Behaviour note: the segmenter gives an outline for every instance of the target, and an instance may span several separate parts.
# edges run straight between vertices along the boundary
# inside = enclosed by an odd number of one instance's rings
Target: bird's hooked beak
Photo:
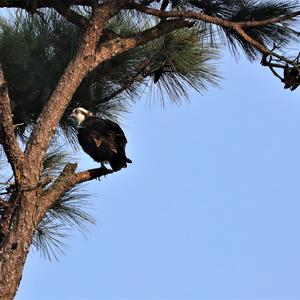
[[[76,119],[76,115],[74,111],[72,111],[71,115],[70,113],[70,118],[75,119]]]
[[[75,112],[74,109],[71,114],[69,116],[70,119],[78,124],[79,124],[78,120],[78,116]]]

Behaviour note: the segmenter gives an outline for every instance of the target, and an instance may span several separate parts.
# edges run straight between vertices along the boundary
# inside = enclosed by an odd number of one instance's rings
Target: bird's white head
[[[78,107],[73,110],[71,115],[70,116],[74,118],[77,122],[79,126],[86,118],[93,116],[93,114],[89,111],[81,107]]]

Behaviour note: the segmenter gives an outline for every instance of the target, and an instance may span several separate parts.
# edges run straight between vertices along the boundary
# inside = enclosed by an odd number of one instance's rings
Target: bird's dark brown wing
[[[114,171],[118,170],[127,166],[127,163],[131,163],[131,160],[126,157],[125,148],[127,140],[120,126],[116,123],[112,121],[95,117],[90,117],[84,121],[78,131],[78,136],[79,142],[85,152],[91,156],[95,161],[101,162],[108,161]]]
[[[101,137],[101,138],[114,145],[115,148],[119,146],[123,147],[127,144],[127,140],[123,131],[120,126],[116,123],[110,120],[106,119],[94,118],[94,123],[93,127]]]

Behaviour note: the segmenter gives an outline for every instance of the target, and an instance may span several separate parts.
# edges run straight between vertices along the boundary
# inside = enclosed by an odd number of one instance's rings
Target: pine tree
[[[76,165],[63,147],[66,140],[76,148],[77,144],[75,124],[68,118],[74,107],[83,106],[97,115],[116,120],[145,93],[156,90],[160,93],[159,99],[164,106],[166,100],[178,104],[187,99],[191,88],[203,94],[209,87],[217,85],[221,78],[218,67],[222,49],[227,45],[236,57],[242,51],[250,61],[261,61],[262,66],[267,67],[283,83],[285,88],[296,89],[300,83],[299,58],[296,54],[284,55],[290,44],[298,41],[299,34],[294,28],[300,7],[297,1],[211,0],[150,1],[110,0],[105,1],[87,0],[50,1],[46,0],[0,0],[0,7],[16,7],[13,14],[0,20],[0,96],[1,120],[0,141],[3,146],[1,170],[0,229],[0,289],[3,299],[12,299],[17,291],[26,257],[31,245],[42,251],[48,258],[57,257],[57,250],[62,251],[63,239],[74,227],[84,231],[86,223],[93,223],[94,219],[85,212],[86,199],[78,190],[79,184],[110,173],[107,169],[100,168],[76,173]]]

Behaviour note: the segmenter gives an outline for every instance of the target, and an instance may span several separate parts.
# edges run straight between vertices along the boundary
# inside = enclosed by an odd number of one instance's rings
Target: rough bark
[[[1,240],[0,255],[0,298],[6,300],[13,299],[16,293],[21,280],[24,265],[30,245],[31,245],[35,227],[36,227],[35,219],[36,201],[31,201],[37,199],[37,191],[24,192],[20,191],[16,191],[13,196],[13,200],[10,204],[10,206],[6,208],[9,212],[10,217],[8,221],[8,228]]]
[[[3,139],[2,141],[6,155],[11,165],[14,172],[15,182],[10,201],[2,201],[2,212],[0,222],[0,294],[1,299],[12,299],[16,292],[21,278],[23,267],[32,238],[35,226],[34,221],[35,208],[34,207],[37,199],[37,189],[29,186],[29,181],[30,175],[24,167],[24,156],[17,142],[15,134],[10,108],[10,103],[7,86],[3,74],[1,66],[0,68],[0,98],[1,120]]]

